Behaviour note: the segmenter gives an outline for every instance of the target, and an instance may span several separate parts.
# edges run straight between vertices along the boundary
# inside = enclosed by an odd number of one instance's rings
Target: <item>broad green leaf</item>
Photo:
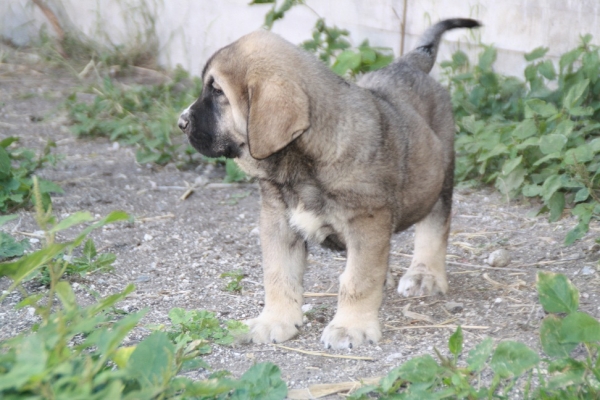
[[[548,389],[552,389],[565,388],[569,386],[575,386],[579,385],[584,381],[586,370],[585,364],[569,357],[559,368],[551,368],[556,370],[552,372],[560,371],[559,374],[551,376],[548,382]]]
[[[70,311],[76,309],[76,302],[75,295],[69,283],[65,281],[61,281],[56,284],[55,290],[56,288],[56,294],[66,311]]]
[[[554,315],[548,315],[542,322],[540,329],[540,339],[543,350],[548,355],[552,357],[568,357],[570,353],[577,345],[576,343],[563,343],[563,338],[561,335],[562,319]]]
[[[581,189],[576,193],[574,201],[577,203],[582,202],[588,199],[590,194],[589,191],[589,189],[584,187],[584,188]]]
[[[558,159],[562,159],[563,157],[561,153],[553,153],[545,156],[537,160],[532,166],[536,167],[545,163],[547,163],[550,161]]]
[[[468,354],[467,361],[469,371],[474,372],[478,372],[484,367],[487,360],[492,353],[493,347],[493,342],[491,338],[488,337],[474,347]]]
[[[486,71],[491,70],[491,68],[496,59],[497,52],[495,48],[490,46],[486,46],[482,52],[479,57],[479,67],[482,71]]]
[[[597,139],[593,139],[589,144],[590,148],[595,152],[600,152],[600,138],[595,138]]]
[[[559,62],[560,70],[563,71],[572,65],[579,57],[583,52],[582,48],[577,48],[575,49],[563,54],[560,58]]]
[[[567,137],[567,138],[570,137],[573,130],[575,126],[575,123],[569,119],[565,119],[559,123],[553,131],[553,133],[560,134],[561,134]]]
[[[565,197],[563,192],[556,191],[551,197],[548,201],[548,207],[550,211],[549,221],[554,222],[558,220],[562,215],[562,213],[565,207]]]
[[[502,168],[502,173],[503,175],[507,175],[513,171],[522,161],[523,157],[522,156],[518,156],[517,158],[511,159],[506,160]]]
[[[384,393],[388,393],[391,390],[395,383],[400,377],[400,367],[396,367],[389,371],[387,375],[381,378],[379,385],[381,389]]]
[[[545,202],[549,201],[553,194],[559,189],[563,187],[563,183],[561,175],[552,175],[547,178],[544,182],[542,186],[542,196]]]
[[[542,191],[542,187],[538,185],[534,185],[530,184],[529,185],[525,185],[522,190],[522,194],[527,197],[533,197],[538,196],[540,195]]]
[[[0,231],[0,260],[16,257],[20,257],[24,254],[25,250],[29,249],[30,245],[28,239],[23,239],[17,242],[12,236],[7,233]]]
[[[359,67],[361,62],[361,57],[360,53],[357,53],[352,50],[344,50],[337,58],[331,69],[337,74],[342,76],[346,74],[347,71],[352,71]]]
[[[530,137],[515,146],[517,150],[521,150],[530,147],[535,147],[539,146],[539,138],[535,137]]]
[[[0,216],[0,226],[1,226],[10,221],[15,219],[19,218],[19,215],[17,214],[10,214],[12,215],[8,215]]]
[[[591,343],[600,342],[600,322],[588,314],[583,312],[573,312],[565,317],[562,322],[561,335],[562,343]]]
[[[135,350],[136,346],[125,346],[117,349],[111,358],[114,363],[121,369],[127,368],[126,367],[129,359],[134,350]]]
[[[565,238],[564,243],[566,245],[571,245],[576,241],[584,237],[587,232],[588,232],[589,228],[589,222],[580,221],[572,230],[568,232]]]
[[[39,187],[41,193],[64,193],[64,190],[57,184],[53,182],[43,179],[38,178]]]
[[[540,151],[544,154],[550,154],[560,152],[567,143],[567,137],[561,134],[548,134],[540,137],[540,143],[539,141]]]
[[[244,387],[238,389],[233,392],[230,398],[234,400],[256,399],[275,400],[285,399],[287,395],[287,387],[285,383],[281,378],[281,373],[278,367],[271,363],[260,363],[253,366],[249,369],[241,376],[240,380]]]
[[[459,325],[457,329],[454,333],[449,339],[449,349],[451,353],[455,356],[457,356],[462,352],[463,346],[463,338],[462,329]]]
[[[532,118],[536,114],[546,118],[551,117],[558,113],[558,111],[554,105],[546,102],[540,99],[530,99],[525,102],[526,106],[525,113],[526,118]]]
[[[503,378],[519,377],[528,370],[536,366],[539,362],[539,357],[537,353],[522,343],[513,341],[506,341],[500,343],[495,350],[490,363],[491,369],[498,375]]]
[[[537,276],[537,289],[540,302],[546,312],[559,313],[571,313],[576,311],[579,305],[579,292],[575,286],[563,275],[550,272],[539,272]]]
[[[175,349],[173,344],[169,339],[166,333],[162,332],[154,332],[137,345],[130,357],[127,363],[127,369],[133,376],[137,376],[141,386],[161,386],[174,376],[173,365],[175,354]]]
[[[28,254],[13,262],[7,263],[0,263],[0,276],[6,276],[10,278],[15,282],[19,282],[33,271],[47,263],[69,246],[68,242],[67,244],[52,244],[33,253]]]
[[[569,89],[563,100],[563,106],[569,110],[580,104],[582,97],[589,85],[589,79],[585,79],[578,82]]]
[[[512,134],[515,138],[522,140],[538,134],[538,129],[534,120],[530,118],[524,120],[517,125],[514,130]]]
[[[2,180],[6,179],[12,175],[11,170],[11,162],[10,157],[8,153],[5,149],[4,147],[0,146],[0,180]]]
[[[497,176],[495,185],[503,194],[513,196],[518,188],[523,184],[527,172],[520,164],[512,171],[506,176]]]
[[[530,52],[531,53],[526,53],[524,57],[525,57],[526,61],[532,61],[538,59],[542,57],[548,52],[549,48],[545,47],[539,47]]]
[[[564,160],[565,164],[570,165],[585,163],[589,162],[593,159],[595,155],[590,146],[586,144],[572,149],[567,150],[565,154]]]
[[[569,109],[569,113],[571,116],[580,117],[588,117],[593,115],[594,114],[594,110],[592,107],[588,107],[576,106]]]
[[[20,343],[17,348],[17,352],[16,361],[13,367],[5,374],[0,375],[0,393],[12,388],[19,389],[25,385],[29,381],[42,374],[46,367],[46,363],[48,358],[48,354],[44,346],[44,341],[40,334],[34,334],[27,335]]]
[[[547,60],[539,64],[538,69],[539,73],[547,79],[552,80],[556,78],[556,72],[554,66],[554,65],[551,60]]]
[[[423,355],[412,359],[401,365],[398,372],[403,379],[413,383],[430,383],[434,382],[438,375],[443,370],[430,355]]]
[[[189,322],[191,321],[191,314],[185,310],[181,308],[173,308],[169,311],[168,316],[171,321],[172,325],[177,325]]]

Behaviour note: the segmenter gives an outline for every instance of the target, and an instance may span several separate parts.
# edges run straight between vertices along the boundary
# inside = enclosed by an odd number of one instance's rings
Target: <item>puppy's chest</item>
[[[318,243],[325,244],[332,241],[336,242],[327,246],[330,247],[344,247],[342,234],[344,222],[333,202],[322,197],[315,199],[316,193],[312,192],[309,196],[299,196],[296,201],[288,203],[287,216],[290,226],[304,237],[306,240]]]

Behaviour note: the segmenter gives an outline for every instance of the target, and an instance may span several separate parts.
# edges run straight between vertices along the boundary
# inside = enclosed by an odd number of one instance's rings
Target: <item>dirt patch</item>
[[[59,106],[79,82],[64,73],[46,68],[23,55],[0,65],[0,138],[19,136],[24,146],[41,149],[49,138],[57,143],[56,152],[66,157],[54,167],[43,169],[39,175],[60,184],[66,193],[53,197],[54,210],[60,218],[84,209],[102,217],[112,210],[123,210],[137,217],[136,223],[108,226],[93,235],[98,248],[118,255],[114,273],[92,274],[74,282],[76,293],[82,302],[90,302],[94,291],[104,296],[121,290],[129,283],[134,283],[138,289],[119,306],[127,312],[150,308],[142,324],[166,324],[170,308],[207,309],[226,319],[244,319],[258,315],[263,305],[264,289],[262,283],[260,247],[257,233],[259,193],[256,184],[222,185],[223,170],[206,164],[193,171],[180,171],[175,168],[136,164],[133,150],[102,139],[77,140],[67,131],[66,119]],[[466,350],[488,335],[496,341],[519,340],[539,350],[538,329],[544,314],[536,299],[535,274],[542,269],[566,274],[581,291],[581,309],[600,319],[599,248],[594,241],[600,230],[599,224],[591,223],[591,233],[571,247],[562,246],[563,237],[576,222],[571,216],[550,225],[544,216],[533,216],[539,206],[506,200],[490,189],[460,190],[455,193],[448,267],[450,290],[445,297],[401,298],[393,288],[386,291],[380,317],[384,333],[380,344],[343,351],[329,351],[325,354],[368,357],[373,361],[310,355],[270,345],[216,346],[206,360],[215,370],[226,369],[238,376],[255,362],[270,361],[279,365],[289,388],[299,388],[318,383],[349,381],[381,375],[412,357],[425,353],[434,354],[434,347],[446,352],[448,338],[457,324],[464,326]],[[305,297],[308,311],[300,336],[283,344],[290,348],[321,352],[320,334],[335,313],[339,275],[344,267],[344,253],[333,253],[311,245],[304,290],[316,294]],[[13,309],[22,297],[14,292],[0,306],[0,340],[16,334],[36,321],[29,309]],[[413,229],[394,236],[390,263],[396,283],[411,261]],[[31,211],[19,211],[20,218],[2,227],[20,239],[37,231]],[[240,269],[244,275],[242,294],[233,294],[224,290],[226,282],[221,273]],[[483,268],[490,252],[505,248],[513,261],[504,269]],[[126,339],[129,345],[137,342],[150,331],[142,326]],[[185,200],[179,199],[193,183],[206,183]],[[10,283],[0,278],[0,290],[6,290]],[[191,375],[204,378],[208,372],[200,370]],[[29,290],[41,290],[34,282],[28,284]]]

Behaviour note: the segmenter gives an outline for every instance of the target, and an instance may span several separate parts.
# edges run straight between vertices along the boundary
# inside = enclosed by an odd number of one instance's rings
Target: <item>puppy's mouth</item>
[[[189,133],[185,131],[187,135],[190,143],[197,151],[205,156],[213,158],[223,157],[228,158],[238,158],[242,153],[241,148],[243,144],[239,145],[234,142],[226,140],[215,140],[214,136],[204,132],[199,132]]]

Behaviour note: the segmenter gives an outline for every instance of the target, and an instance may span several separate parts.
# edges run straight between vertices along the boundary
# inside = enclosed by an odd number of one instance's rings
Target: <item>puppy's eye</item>
[[[211,89],[212,93],[218,96],[223,94],[223,91],[221,87],[214,81],[213,81],[211,85]]]

